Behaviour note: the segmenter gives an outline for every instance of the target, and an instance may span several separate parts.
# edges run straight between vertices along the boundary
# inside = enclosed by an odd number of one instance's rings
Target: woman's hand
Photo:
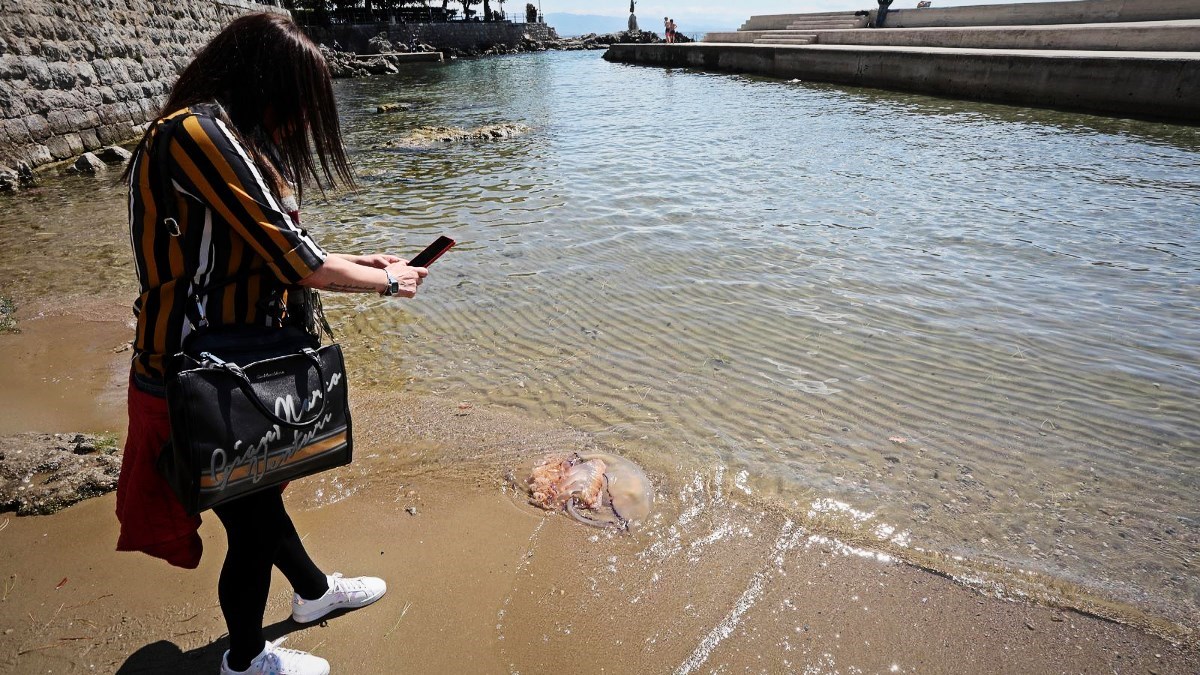
[[[428,274],[427,268],[408,266],[404,260],[385,266],[386,271],[399,283],[399,290],[395,295],[408,298],[414,297],[420,284]]]

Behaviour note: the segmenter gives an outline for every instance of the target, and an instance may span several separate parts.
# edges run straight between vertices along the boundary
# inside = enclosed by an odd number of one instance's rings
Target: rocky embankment
[[[367,77],[371,75],[394,74],[399,72],[401,62],[410,53],[432,53],[440,51],[433,46],[423,43],[417,43],[406,45],[389,41],[386,34],[382,33],[368,41],[367,53],[361,54],[333,49],[325,45],[320,45],[320,49],[335,78]]]
[[[449,59],[557,50],[565,51],[600,50],[616,43],[655,43],[663,41],[657,34],[647,31],[624,31],[619,33],[593,34],[561,39],[539,40],[526,33],[518,44],[512,46],[503,44],[480,49],[468,49],[440,48],[424,43],[406,45],[392,42],[382,33],[368,41],[366,53],[362,54],[337,50],[321,44],[321,49],[335,78],[365,77],[373,75],[392,74],[399,72],[403,58],[399,55],[440,51]],[[689,41],[685,36],[678,36],[680,43]]]
[[[118,454],[115,437],[75,434],[24,433],[0,438],[0,511],[11,510],[20,515],[43,515],[53,513],[85,499],[116,490],[121,461]]]
[[[119,171],[131,157],[131,152],[123,147],[116,145],[100,148],[94,152],[85,152],[72,160],[41,166],[36,173],[26,164],[22,164],[16,169],[0,166],[0,193],[16,191],[21,188],[37,186],[39,172],[58,170],[61,173],[72,173],[96,175],[106,173],[110,167]],[[0,330],[4,322],[0,321]]]
[[[569,51],[605,49],[612,44],[621,43],[638,43],[642,44],[659,43],[664,42],[657,34],[649,31],[623,31],[618,33],[598,34],[594,33],[586,35],[541,43],[546,50],[560,50]],[[680,35],[675,39],[680,43],[692,41],[685,36]],[[543,49],[535,49],[534,51],[540,51]]]

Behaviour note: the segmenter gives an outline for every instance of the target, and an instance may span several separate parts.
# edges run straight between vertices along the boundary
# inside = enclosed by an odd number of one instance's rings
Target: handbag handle
[[[314,425],[324,416],[328,401],[327,391],[321,391],[319,408],[310,419],[290,421],[279,416],[260,399],[243,369],[235,363],[222,360],[209,352],[202,352],[201,358],[212,362],[220,369],[232,374],[237,378],[239,386],[248,399],[267,419],[281,426],[296,429],[305,429]],[[318,374],[318,386],[323,389],[325,385],[324,370],[319,356],[314,349],[306,348],[299,352],[307,357],[313,362]]]

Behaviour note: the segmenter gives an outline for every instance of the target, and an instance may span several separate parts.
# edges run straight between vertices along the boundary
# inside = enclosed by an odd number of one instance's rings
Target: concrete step
[[[1200,52],[1200,20],[1176,21],[1030,26],[939,28],[894,28],[821,32],[821,44],[984,49],[1088,50],[1101,51],[1163,51]]]
[[[764,45],[806,45],[813,44],[817,41],[815,36],[809,37],[775,38],[760,38],[755,40],[753,44]]]
[[[839,12],[807,13],[803,14],[761,15],[750,17],[738,30],[743,31],[750,31],[779,30],[786,29],[791,23],[802,20],[816,20],[837,19],[847,17],[854,17],[854,12],[841,11]]]
[[[752,43],[761,38],[772,39],[782,35],[817,33],[821,45],[847,45],[915,47],[995,49],[1082,50],[1111,51],[1165,51],[1200,52],[1200,20],[1174,20],[1172,21],[1089,24],[1055,26],[1014,26],[947,28],[902,28],[796,31],[741,31],[734,33],[711,33],[704,38],[705,42],[732,43]]]
[[[862,28],[866,26],[866,17],[851,17],[847,18],[843,18],[795,21],[787,26],[787,30],[839,29],[851,29]]]
[[[1023,2],[1007,4],[983,4],[975,6],[939,7],[940,2],[935,2],[933,7],[923,9],[894,7],[887,15],[885,26],[891,28],[957,27],[1057,25],[1200,19],[1200,2],[1194,0],[1073,0],[1050,2]]]
[[[706,33],[702,40],[703,42],[718,43],[752,43],[763,32],[757,31],[738,31],[736,32],[712,32]]]

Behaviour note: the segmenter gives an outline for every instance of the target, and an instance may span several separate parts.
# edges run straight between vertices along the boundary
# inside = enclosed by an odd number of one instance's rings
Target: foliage
[[[438,0],[278,0],[281,6],[295,13],[300,22],[306,24],[326,24],[332,19],[341,22],[366,20],[369,16],[378,21],[387,17],[383,13],[432,7],[435,13]],[[464,17],[481,15],[484,20],[503,20],[502,12],[492,11],[492,2],[503,8],[504,0],[453,0],[462,7]],[[442,12],[431,16],[445,17],[454,15],[455,11],[448,8],[451,0],[441,0],[440,5]],[[483,5],[482,14],[474,8]],[[536,10],[532,16],[536,17]]]

